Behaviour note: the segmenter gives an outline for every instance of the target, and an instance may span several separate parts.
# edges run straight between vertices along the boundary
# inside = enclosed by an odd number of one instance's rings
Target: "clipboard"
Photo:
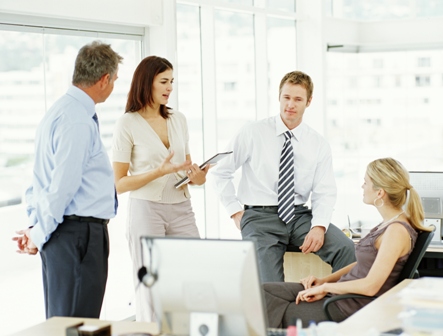
[[[233,151],[228,151],[230,152],[226,152],[218,153],[207,160],[199,166],[200,169],[204,169],[207,165],[214,165],[219,161],[229,155],[233,153]],[[174,185],[176,189],[177,189],[186,184],[190,182],[189,178],[186,176],[183,178]]]

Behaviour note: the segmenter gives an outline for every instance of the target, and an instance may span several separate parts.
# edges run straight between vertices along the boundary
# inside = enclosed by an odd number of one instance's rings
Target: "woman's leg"
[[[300,283],[290,283],[280,282],[278,283],[267,283],[263,284],[265,296],[269,326],[276,328],[285,328],[291,325],[295,325],[297,319],[301,319],[304,328],[308,327],[310,321],[320,322],[328,320],[323,310],[323,304],[326,298],[313,302],[301,302],[295,305],[295,300],[299,292],[305,289]],[[332,303],[330,310],[334,320],[338,322],[343,320],[347,317]]]
[[[185,237],[200,238],[199,232],[196,223],[195,215],[192,209],[190,200],[188,200],[183,202],[174,204],[163,204],[165,210],[166,232],[166,236],[179,237]]]
[[[133,269],[134,285],[136,289],[136,321],[154,322],[156,321],[151,302],[151,297],[149,288],[140,283],[138,276],[138,272],[141,267],[148,265],[143,265],[142,258],[142,251],[140,239],[143,236],[165,236],[165,225],[163,219],[159,217],[155,209],[157,204],[146,200],[129,198],[128,209],[127,232],[127,237],[133,265]]]
[[[276,328],[281,328],[286,314],[286,310],[287,310],[291,303],[295,302],[295,299],[299,291],[304,289],[302,285],[298,283],[273,282],[269,283],[264,283],[263,286],[265,298],[268,321],[269,327]]]

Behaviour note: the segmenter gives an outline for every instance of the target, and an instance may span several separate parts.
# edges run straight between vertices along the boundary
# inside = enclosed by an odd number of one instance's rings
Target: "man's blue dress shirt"
[[[31,239],[40,251],[59,224],[63,222],[63,215],[90,216],[105,219],[113,218],[116,212],[114,179],[111,164],[100,137],[97,123],[93,119],[95,112],[95,103],[85,92],[72,85],[63,97],[56,102],[46,114],[37,129],[35,144],[35,162],[32,185],[26,191],[27,209],[31,227]]]

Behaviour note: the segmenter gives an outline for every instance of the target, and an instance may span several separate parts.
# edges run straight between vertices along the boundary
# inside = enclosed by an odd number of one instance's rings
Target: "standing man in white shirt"
[[[229,150],[233,150],[233,154],[218,164],[213,171],[216,188],[222,203],[242,234],[243,239],[253,239],[257,244],[261,282],[284,281],[283,257],[288,245],[298,246],[303,253],[315,253],[332,266],[333,272],[355,261],[354,243],[330,222],[336,198],[336,187],[333,170],[330,146],[323,137],[302,121],[305,110],[312,102],[313,84],[311,78],[303,72],[295,71],[285,75],[280,84],[280,114],[275,116],[246,125],[230,143]],[[242,173],[237,195],[232,181],[234,172],[241,167]],[[311,209],[304,205],[311,196]]]

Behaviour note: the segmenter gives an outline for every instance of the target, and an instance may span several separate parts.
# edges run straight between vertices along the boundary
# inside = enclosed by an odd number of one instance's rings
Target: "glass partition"
[[[363,204],[361,187],[367,163],[374,159],[389,156],[399,160],[410,170],[443,170],[443,119],[441,111],[443,104],[442,92],[443,86],[443,50],[422,50],[416,51],[381,52],[373,53],[327,53],[326,91],[327,97],[327,138],[332,146],[335,169],[339,193],[335,212],[343,218],[349,215],[352,224],[374,218],[374,209]]]
[[[176,76],[175,86],[178,91],[179,110],[186,115],[189,129],[191,157],[194,163],[201,164],[205,159],[203,155],[204,144],[202,140],[203,136],[202,88],[201,79],[202,74],[201,69],[200,8],[196,6],[181,4],[177,4],[177,58],[178,62],[174,72]],[[205,208],[205,203],[204,198],[206,185],[202,186],[191,186],[190,190],[192,197],[191,201],[196,218],[198,229],[201,237],[206,237],[206,224],[204,220]]]
[[[286,73],[296,70],[296,37],[295,20],[284,19],[273,17],[267,17],[267,52],[269,68],[268,67],[269,85],[269,94],[268,99],[269,111],[269,115],[277,114],[279,105],[278,101],[279,85],[281,80]]]
[[[216,77],[217,133],[217,142],[219,150],[224,150],[229,142],[245,123],[256,119],[255,65],[255,55],[253,19],[253,15],[248,14],[217,10],[215,14],[215,27]],[[238,230],[223,208],[220,208],[220,238],[234,238],[240,235]],[[240,172],[236,173],[236,179],[240,176]]]

